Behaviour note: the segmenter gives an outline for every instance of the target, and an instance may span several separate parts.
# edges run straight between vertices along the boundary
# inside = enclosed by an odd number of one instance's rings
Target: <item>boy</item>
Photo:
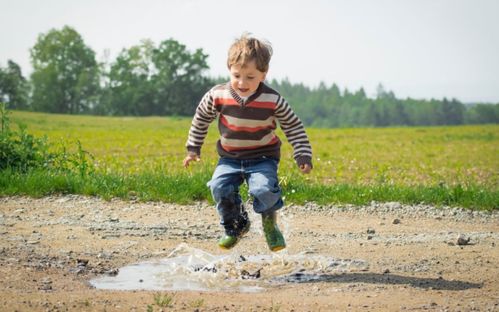
[[[229,249],[235,246],[241,237],[249,231],[250,223],[239,194],[239,187],[245,181],[254,200],[253,205],[255,212],[262,215],[262,222],[266,240],[270,250],[277,251],[286,248],[285,240],[276,223],[276,211],[283,206],[277,175],[281,141],[274,133],[277,120],[294,150],[294,158],[302,173],[309,173],[312,168],[312,150],[302,123],[279,93],[267,86],[264,82],[267,73],[272,52],[270,44],[261,41],[245,34],[234,42],[229,50],[227,65],[230,72],[230,82],[213,87],[203,98],[197,108],[189,133],[186,145],[188,153],[183,163],[186,168],[191,161],[200,161],[200,151],[210,123],[218,117],[218,127],[221,136],[217,143],[217,148],[220,158],[212,178],[208,183],[226,233],[219,239],[218,244],[222,249]]]

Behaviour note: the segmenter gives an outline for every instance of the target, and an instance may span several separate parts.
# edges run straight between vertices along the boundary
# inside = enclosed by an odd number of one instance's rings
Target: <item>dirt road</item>
[[[0,198],[0,311],[290,311],[392,311],[406,310],[463,311],[499,311],[499,213],[477,213],[456,209],[439,209],[422,206],[404,206],[396,203],[378,204],[374,203],[367,207],[351,207],[289,206],[282,210],[280,219],[288,244],[286,251],[278,256],[285,260],[294,255],[324,256],[343,260],[354,259],[365,262],[365,267],[349,270],[319,273],[289,272],[270,282],[263,269],[261,276],[251,276],[265,291],[250,293],[231,290],[191,291],[123,291],[94,289],[88,281],[100,276],[116,275],[123,266],[143,261],[164,258],[182,243],[214,255],[228,254],[217,248],[215,242],[221,232],[215,210],[206,203],[184,206],[169,204],[110,201],[78,196],[60,196],[35,199],[20,197]],[[252,214],[252,230],[230,254],[247,258],[253,255],[271,255],[266,247],[257,216]]]

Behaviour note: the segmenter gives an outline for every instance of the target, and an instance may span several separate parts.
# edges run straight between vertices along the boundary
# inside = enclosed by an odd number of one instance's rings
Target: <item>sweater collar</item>
[[[243,106],[247,103],[249,103],[255,99],[263,92],[264,86],[265,86],[263,82],[260,83],[256,91],[250,96],[245,100],[240,96],[239,96],[235,90],[231,87],[230,82],[226,83],[230,91],[231,96],[242,106]]]

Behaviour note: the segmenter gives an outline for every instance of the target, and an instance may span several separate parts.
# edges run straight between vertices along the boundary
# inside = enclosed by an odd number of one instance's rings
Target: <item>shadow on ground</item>
[[[281,277],[274,279],[278,282],[295,283],[309,283],[320,282],[343,283],[364,283],[377,284],[400,285],[408,285],[419,288],[439,290],[465,290],[475,288],[480,288],[484,285],[480,283],[474,283],[456,280],[446,280],[442,278],[427,278],[404,276],[392,274],[364,273],[323,274],[315,274],[298,273]]]

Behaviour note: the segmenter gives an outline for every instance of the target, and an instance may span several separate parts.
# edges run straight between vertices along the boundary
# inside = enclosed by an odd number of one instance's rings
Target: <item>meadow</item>
[[[481,125],[474,126],[326,129],[307,128],[314,153],[314,169],[310,175],[300,175],[292,156],[292,149],[282,132],[277,131],[283,143],[279,174],[281,184],[287,203],[302,203],[312,201],[322,204],[335,203],[365,204],[371,201],[398,201],[406,203],[426,203],[466,207],[477,209],[497,209],[499,205],[498,175],[499,171],[499,125]],[[107,117],[60,115],[13,111],[11,115],[12,123],[26,124],[28,132],[36,136],[46,136],[55,150],[64,146],[69,150],[76,150],[78,140],[84,150],[90,153],[94,170],[91,177],[74,178],[41,172],[33,172],[30,177],[3,172],[3,189],[0,195],[26,194],[36,196],[43,196],[55,192],[97,195],[106,198],[115,197],[184,202],[195,200],[210,200],[209,192],[205,185],[218,159],[215,148],[217,137],[216,122],[212,125],[202,150],[202,161],[187,168],[182,167],[182,161],[185,156],[185,144],[191,118],[159,117]]]

